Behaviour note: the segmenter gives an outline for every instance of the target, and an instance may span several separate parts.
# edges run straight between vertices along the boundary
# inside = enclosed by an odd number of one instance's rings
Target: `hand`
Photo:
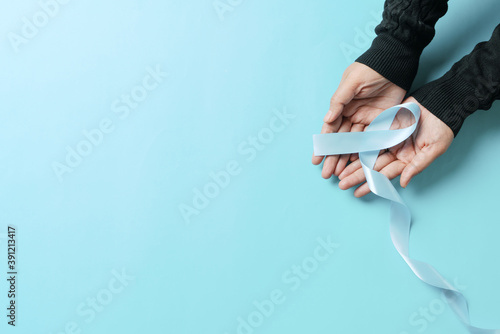
[[[381,152],[373,169],[380,172],[390,179],[392,179],[400,175],[400,183],[403,188],[407,186],[412,178],[426,168],[437,158],[447,150],[454,138],[453,131],[443,122],[421,105],[413,98],[413,97],[409,97],[405,102],[414,102],[421,108],[421,114],[419,123],[414,134],[401,143],[391,148],[386,152]],[[345,169],[339,176],[339,187],[344,190],[348,189],[365,181],[365,177],[359,159],[345,168]],[[395,129],[407,127],[414,123],[413,115],[409,113],[404,113],[398,112],[390,129]],[[353,191],[356,197],[361,197],[371,192],[366,182]]]
[[[378,114],[388,108],[401,103],[406,93],[406,91],[388,80],[369,67],[363,64],[355,62],[348,67],[344,73],[338,88],[331,99],[329,111],[324,118],[324,122],[321,133],[347,132],[360,132],[364,130]],[[335,155],[327,156],[324,161],[322,173],[322,177],[326,179],[330,178],[333,174],[337,176],[344,170],[349,159],[354,162],[357,158],[357,154],[347,155]],[[312,163],[316,165],[320,164],[323,160],[324,156],[313,156]]]

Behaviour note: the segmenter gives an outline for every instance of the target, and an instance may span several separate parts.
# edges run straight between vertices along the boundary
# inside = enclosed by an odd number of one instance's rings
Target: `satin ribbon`
[[[385,175],[373,170],[374,165],[380,150],[392,147],[407,139],[416,129],[420,116],[420,108],[414,103],[407,103],[392,107],[379,114],[363,132],[331,133],[313,135],[314,155],[319,156],[359,153],[359,157],[369,188],[374,194],[391,201],[390,212],[390,233],[393,244],[399,253],[417,277],[427,284],[443,290],[445,298],[450,306],[470,332],[476,334],[500,334],[500,330],[478,328],[471,325],[467,301],[464,296],[431,265],[411,258],[409,254],[409,238],[411,222],[411,212],[390,181]],[[395,116],[400,109],[405,109],[411,112],[415,118],[415,123],[407,128],[394,130],[389,130]]]

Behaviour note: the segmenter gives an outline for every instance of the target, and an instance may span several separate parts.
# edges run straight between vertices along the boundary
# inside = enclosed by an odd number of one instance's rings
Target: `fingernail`
[[[333,113],[332,112],[330,109],[325,116],[324,118],[324,122],[329,122]]]

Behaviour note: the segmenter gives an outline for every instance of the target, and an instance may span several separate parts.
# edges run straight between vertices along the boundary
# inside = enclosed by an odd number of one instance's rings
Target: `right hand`
[[[400,176],[400,183],[401,187],[405,188],[413,177],[421,172],[448,149],[454,138],[454,133],[448,126],[412,97],[410,97],[404,102],[412,102],[417,104],[421,111],[419,123],[414,134],[396,146],[389,148],[387,152],[381,152],[375,163],[374,170],[378,171],[390,179]],[[358,184],[364,183],[354,191],[354,197],[362,197],[370,192],[360,161],[358,160],[351,164],[341,173],[339,187],[344,190],[348,189]],[[390,129],[398,129],[407,127],[414,123],[413,116],[408,113],[398,113],[395,118]]]
[[[324,118],[324,122],[321,133],[347,132],[362,132],[370,124],[372,120],[384,110],[401,103],[406,93],[406,91],[393,83],[369,67],[363,64],[355,62],[346,69],[343,75],[339,86],[331,99],[329,111]],[[327,179],[334,175],[338,176],[344,170],[349,159],[353,161],[357,160],[358,154],[336,155],[326,156],[323,164],[322,177]],[[324,156],[313,156],[312,163],[316,165],[320,164],[323,160]]]

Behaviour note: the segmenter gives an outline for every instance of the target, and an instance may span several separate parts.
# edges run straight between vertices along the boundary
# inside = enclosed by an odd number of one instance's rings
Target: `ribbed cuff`
[[[379,34],[373,41],[371,47],[356,60],[356,62],[362,63],[368,66],[380,74],[393,83],[407,91],[409,90],[417,73],[419,61],[422,50],[418,50],[409,47],[400,41],[387,34]]]
[[[450,127],[456,137],[466,118],[479,108],[479,102],[474,89],[458,76],[447,73],[442,77],[423,86],[411,94],[419,103]]]

